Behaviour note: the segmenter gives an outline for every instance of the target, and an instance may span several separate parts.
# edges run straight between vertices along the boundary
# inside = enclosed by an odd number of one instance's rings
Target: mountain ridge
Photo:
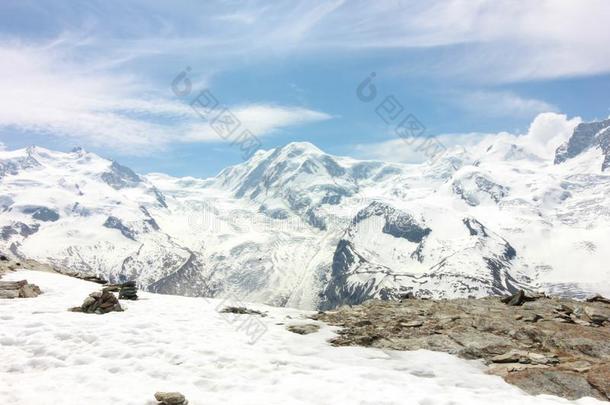
[[[511,140],[487,139],[466,149],[451,150],[438,161],[416,165],[362,160],[330,155],[308,142],[292,143],[276,149],[257,152],[250,160],[227,168],[211,179],[177,178],[161,174],[139,175],[129,168],[80,149],[65,154],[38,147],[0,152],[0,250],[18,257],[29,257],[74,271],[96,273],[116,282],[136,278],[141,288],[163,293],[220,297],[234,295],[250,301],[311,309],[359,302],[371,298],[394,299],[409,292],[428,297],[462,297],[512,293],[516,288],[553,289],[553,285],[571,285],[563,294],[579,295],[579,282],[610,279],[600,264],[609,260],[604,238],[610,228],[610,175],[596,163],[605,159],[600,130],[591,138],[561,161],[543,158],[522,139]],[[566,144],[580,138],[589,124],[580,124]]]

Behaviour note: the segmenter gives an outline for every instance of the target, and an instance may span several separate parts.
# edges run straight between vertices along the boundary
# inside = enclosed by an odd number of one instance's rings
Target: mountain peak
[[[278,148],[277,150],[287,152],[291,154],[303,154],[307,153],[324,154],[324,152],[312,143],[303,141],[301,142],[292,142]]]

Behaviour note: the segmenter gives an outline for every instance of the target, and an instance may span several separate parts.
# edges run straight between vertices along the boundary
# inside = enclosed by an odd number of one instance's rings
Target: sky
[[[66,151],[78,146],[125,164],[140,173],[162,172],[177,176],[211,177],[227,166],[241,163],[255,148],[270,149],[295,141],[309,141],[330,154],[414,163],[423,157],[397,149],[395,126],[411,115],[420,124],[418,135],[440,137],[448,146],[491,134],[526,134],[539,114],[552,112],[565,121],[606,119],[610,114],[610,0],[518,0],[256,1],[65,1],[1,0],[0,11],[0,148],[14,149],[32,145]]]

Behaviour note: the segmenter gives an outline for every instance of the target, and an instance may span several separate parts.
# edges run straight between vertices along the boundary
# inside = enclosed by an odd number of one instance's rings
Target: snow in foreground
[[[333,335],[333,328],[323,325],[319,333],[303,336],[286,331],[286,324],[307,322],[302,311],[253,305],[249,307],[269,312],[269,316],[261,319],[269,330],[254,344],[248,344],[249,337],[216,312],[222,301],[141,293],[140,301],[123,303],[126,311],[102,316],[68,312],[66,308],[79,305],[89,293],[98,289],[97,285],[58,275],[31,271],[22,271],[4,276],[5,280],[25,279],[40,286],[45,294],[33,299],[0,300],[0,403],[37,405],[106,404],[138,405],[155,404],[154,391],[181,391],[193,405],[207,404],[371,404],[488,404],[500,401],[504,404],[602,404],[591,398],[573,402],[549,396],[532,397],[505,383],[500,377],[486,375],[482,363],[462,360],[446,354],[425,351],[397,352],[363,348],[335,348],[326,343]]]

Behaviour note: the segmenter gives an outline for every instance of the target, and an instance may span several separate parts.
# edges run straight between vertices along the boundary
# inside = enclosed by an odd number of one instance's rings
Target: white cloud
[[[512,92],[502,91],[475,91],[477,92],[466,93],[456,98],[455,102],[458,102],[463,109],[485,115],[495,117],[511,116],[512,117],[530,117],[541,113],[558,111],[558,107],[541,100],[529,98],[524,98]]]
[[[465,150],[476,155],[483,154],[492,144],[518,145],[524,148],[527,152],[532,153],[544,159],[552,160],[557,148],[569,139],[577,125],[582,121],[580,117],[568,119],[567,115],[554,113],[541,113],[535,117],[526,134],[513,134],[505,132],[493,133],[443,134],[433,137],[448,150]],[[360,158],[402,163],[423,163],[429,159],[423,151],[417,147],[424,141],[417,141],[410,143],[400,138],[396,138],[384,142],[353,145],[352,152]]]
[[[580,117],[569,119],[564,114],[548,113],[544,113],[538,115],[531,123],[526,135],[516,137],[515,141],[525,146],[533,152],[544,158],[552,158],[556,150],[560,145],[569,140],[576,126],[582,121]]]
[[[4,143],[0,142],[0,151],[2,151],[6,150],[6,147]]]
[[[11,64],[0,64],[0,92],[4,95],[0,100],[0,127],[31,131],[56,137],[75,138],[81,144],[110,148],[132,154],[144,154],[161,149],[172,143],[181,142],[224,142],[195,113],[184,101],[150,92],[145,84],[132,76],[112,74],[88,65],[70,63],[69,54],[60,46],[53,44],[46,46],[32,46],[0,43],[0,60],[10,60]],[[233,111],[242,122],[244,127],[261,137],[271,134],[278,129],[332,118],[327,114],[299,107],[277,106],[255,104],[235,107]]]
[[[260,138],[273,135],[276,131],[283,128],[327,120],[333,118],[329,114],[298,107],[275,106],[260,104],[261,105],[254,104],[252,105],[238,106],[230,110],[241,124],[240,128],[236,132],[246,129],[256,136]],[[197,120],[192,124],[185,127],[185,131],[181,134],[174,137],[175,141],[180,142],[204,142],[219,141],[219,136],[210,125],[207,121]]]

